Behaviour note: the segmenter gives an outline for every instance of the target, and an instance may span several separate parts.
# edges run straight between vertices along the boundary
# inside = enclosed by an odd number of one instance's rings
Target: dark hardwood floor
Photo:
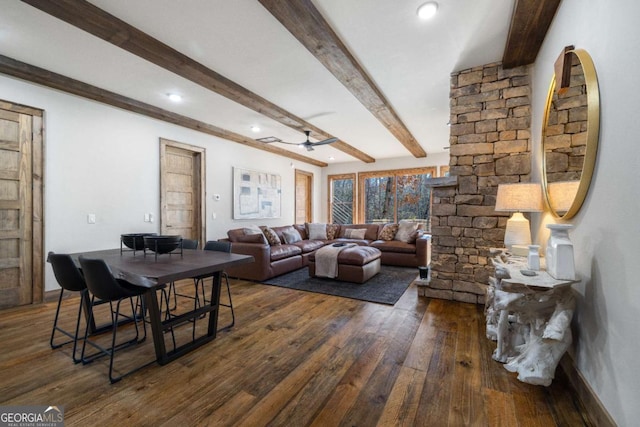
[[[52,303],[0,311],[0,405],[64,405],[66,426],[109,425],[143,425],[346,426],[573,426],[590,425],[562,374],[547,388],[523,384],[490,357],[495,345],[485,337],[482,306],[419,298],[413,285],[394,307],[240,281],[231,283],[236,312],[236,327],[220,334],[216,340],[166,366],[153,364],[111,386],[107,378],[108,361],[101,359],[85,366],[72,364],[70,345],[53,351],[48,344],[56,304]],[[143,345],[117,353],[115,365],[124,369],[154,358],[151,335]],[[72,326],[77,300],[65,300],[62,315],[69,330]],[[177,331],[177,341],[191,337],[191,323]],[[221,325],[229,320],[227,309],[222,310]],[[178,285],[186,291],[194,286],[186,281]],[[164,339],[170,344],[170,333]]]

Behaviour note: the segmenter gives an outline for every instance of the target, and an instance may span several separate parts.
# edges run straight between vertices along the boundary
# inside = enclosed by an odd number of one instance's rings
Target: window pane
[[[354,179],[340,179],[338,180],[332,180],[332,209],[331,216],[333,224],[353,224],[353,208],[354,186]]]
[[[365,189],[365,204],[364,208],[365,218],[365,223],[379,223],[394,222],[395,206],[395,200],[393,192],[393,177],[373,177],[365,179],[364,185]]]
[[[398,208],[397,209],[397,217],[398,221],[404,219],[420,220],[427,223],[430,215],[431,195],[431,188],[427,186],[428,179],[431,179],[431,174],[421,174],[417,175],[412,175],[398,176],[396,188]]]

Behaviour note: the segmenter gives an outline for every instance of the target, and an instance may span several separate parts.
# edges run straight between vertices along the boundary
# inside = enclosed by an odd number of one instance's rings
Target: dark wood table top
[[[104,250],[70,254],[76,261],[81,255],[87,258],[104,259],[115,277],[125,280],[133,284],[150,288],[175,281],[196,276],[207,275],[222,271],[229,267],[253,261],[253,256],[215,251],[195,250],[184,249],[182,253],[158,254],[157,259],[153,252],[147,251],[145,255],[142,251],[122,251],[118,249]]]

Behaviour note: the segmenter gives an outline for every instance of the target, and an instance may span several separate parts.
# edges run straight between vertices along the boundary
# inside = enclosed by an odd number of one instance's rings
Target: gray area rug
[[[378,303],[393,305],[397,302],[418,274],[417,268],[383,266],[378,274],[363,284],[344,282],[326,278],[310,278],[306,267],[286,274],[269,279],[263,282],[265,284],[349,298]]]

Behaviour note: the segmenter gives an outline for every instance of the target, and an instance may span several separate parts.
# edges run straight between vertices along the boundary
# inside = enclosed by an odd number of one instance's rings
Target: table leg
[[[157,299],[157,291],[154,287],[144,294],[147,308],[149,312],[149,317],[151,325],[153,339],[157,362],[161,365],[168,363],[168,358],[164,341],[162,319]]]
[[[208,334],[206,335],[215,337],[217,333],[217,329],[219,313],[219,306],[220,300],[222,272],[214,272],[212,279],[212,293],[210,303],[211,307],[217,307],[209,313]]]

